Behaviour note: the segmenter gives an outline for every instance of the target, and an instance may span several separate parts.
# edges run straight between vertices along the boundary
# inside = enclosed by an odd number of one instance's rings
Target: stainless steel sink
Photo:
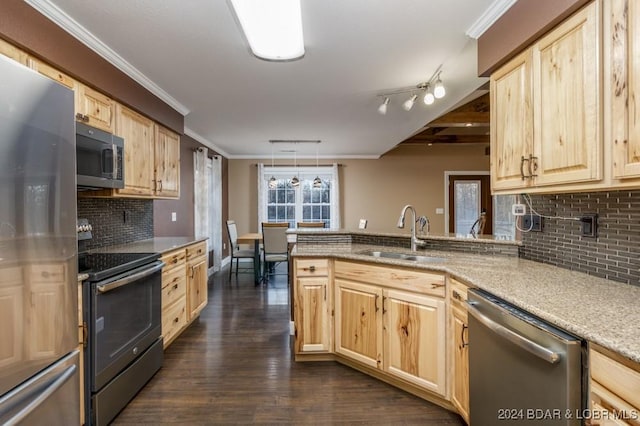
[[[403,253],[391,252],[377,251],[367,250],[359,253],[359,254],[366,255],[374,257],[395,259],[411,261],[420,262],[442,262],[446,261],[446,258],[433,256],[428,256],[408,254]]]

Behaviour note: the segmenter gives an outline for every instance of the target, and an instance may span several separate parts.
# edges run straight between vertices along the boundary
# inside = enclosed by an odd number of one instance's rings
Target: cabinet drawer
[[[163,271],[169,270],[174,267],[184,263],[186,257],[186,253],[184,249],[179,249],[181,250],[176,250],[165,254],[160,258],[165,264]]]
[[[206,254],[206,241],[202,241],[202,242],[195,244],[192,245],[186,248],[186,256],[187,260],[190,260],[196,257],[202,256]]]
[[[163,308],[167,307],[178,299],[183,298],[184,300],[186,293],[186,283],[185,268],[183,267],[174,270],[168,278],[170,278],[166,286],[163,278],[162,301],[162,306]]]
[[[441,297],[445,297],[445,278],[443,274],[405,268],[380,266],[351,262],[339,261],[335,261],[334,266],[335,276],[356,281],[363,281],[368,283],[420,293],[433,295]]]
[[[636,408],[640,408],[640,365],[636,364],[632,368],[599,352],[594,350],[590,350],[590,366],[592,379],[622,399]],[[625,363],[634,364],[630,361],[625,361]]]
[[[182,299],[164,309],[162,313],[162,332],[165,347],[176,334],[179,333],[186,324],[187,318],[186,299]]]
[[[466,311],[466,305],[468,286],[465,284],[453,278],[449,278],[448,282],[449,284],[449,295],[452,306]]]
[[[0,269],[0,286],[12,286],[17,285],[21,286],[23,283],[22,271],[22,267],[14,267],[4,268]]]
[[[313,276],[328,276],[328,259],[296,259],[296,276],[300,277]]]
[[[43,283],[60,282],[65,281],[65,264],[44,264],[42,265],[34,265],[30,267],[30,274],[31,282]]]

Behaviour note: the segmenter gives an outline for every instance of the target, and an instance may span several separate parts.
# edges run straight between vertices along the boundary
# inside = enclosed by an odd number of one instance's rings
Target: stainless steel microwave
[[[124,139],[104,131],[76,121],[76,153],[77,185],[79,189],[124,188]]]

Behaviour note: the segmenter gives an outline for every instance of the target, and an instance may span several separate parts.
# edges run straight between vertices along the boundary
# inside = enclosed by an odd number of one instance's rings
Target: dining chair
[[[322,228],[326,227],[324,222],[297,222],[297,228]]]
[[[288,244],[286,232],[289,227],[289,222],[262,222],[262,229],[263,251],[263,279],[266,281],[269,275],[279,275],[269,271],[274,269],[277,264],[284,262],[289,262]],[[288,276],[288,272],[285,274],[279,274]]]
[[[239,268],[239,258],[248,258],[252,259],[252,262],[255,262],[255,254],[253,250],[247,249],[239,249],[237,241],[238,236],[237,229],[235,221],[231,220],[227,220],[227,229],[229,238],[231,258],[231,262],[229,272],[229,278],[231,278],[233,267],[233,260],[236,259],[236,277],[237,279]],[[253,272],[253,267],[250,271]],[[243,268],[243,272],[245,271]],[[246,271],[250,270],[248,269]]]

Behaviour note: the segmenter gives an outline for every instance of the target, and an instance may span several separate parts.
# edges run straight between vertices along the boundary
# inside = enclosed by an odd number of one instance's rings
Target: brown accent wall
[[[186,135],[181,135],[180,164],[180,198],[176,200],[155,200],[153,210],[154,236],[158,237],[173,236],[194,236],[194,171],[192,158],[194,150],[204,145]],[[228,216],[228,159],[222,156],[222,222],[218,225],[222,228],[223,243],[227,241],[225,224]],[[171,212],[176,212],[177,221],[172,222],[171,218]],[[218,154],[209,150],[209,156]],[[227,250],[223,250],[223,257],[227,255]]]
[[[149,91],[52,22],[22,0],[1,0],[0,5],[0,36],[86,84],[95,88],[173,130],[181,134],[184,130],[184,117]]]
[[[342,228],[357,229],[360,217],[368,220],[368,230],[384,232],[410,232],[397,229],[396,224],[402,207],[406,204],[413,204],[419,215],[427,214],[431,221],[431,228],[434,233],[444,233],[444,215],[436,214],[436,208],[444,207],[444,171],[489,171],[489,156],[485,154],[485,145],[454,145],[436,144],[430,147],[419,145],[400,146],[378,160],[338,159],[334,160],[342,165],[339,170]],[[239,233],[256,232],[258,227],[257,204],[257,163],[264,160],[229,160],[229,216],[237,222]],[[314,165],[315,161],[297,161],[301,165]],[[322,163],[331,163],[328,159]]]
[[[496,69],[570,15],[590,1],[591,0],[519,0],[480,37],[477,44],[478,56],[478,75],[487,77]]]

